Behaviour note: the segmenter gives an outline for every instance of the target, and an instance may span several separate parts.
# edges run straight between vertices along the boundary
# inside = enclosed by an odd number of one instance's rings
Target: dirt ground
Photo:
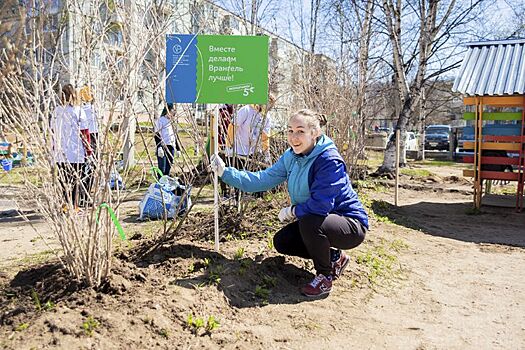
[[[370,212],[371,228],[363,245],[349,252],[352,258],[350,266],[326,299],[311,300],[299,294],[299,287],[313,277],[312,264],[302,259],[279,256],[272,248],[270,237],[280,226],[276,218],[281,203],[279,198],[255,200],[242,223],[222,240],[220,253],[213,252],[210,215],[193,214],[179,238],[143,255],[149,246],[151,233],[159,230],[159,223],[137,222],[137,200],[130,200],[121,208],[122,222],[130,240],[129,248],[122,244],[114,258],[114,277],[99,290],[79,289],[53,258],[52,250],[57,248],[47,224],[26,207],[15,207],[17,187],[0,186],[0,349],[190,349],[194,348],[257,349],[525,349],[525,215],[508,208],[483,207],[479,214],[471,210],[471,183],[462,178],[458,167],[426,166],[433,176],[402,176],[399,207],[394,207],[392,182],[384,180],[360,182],[357,187]],[[17,209],[25,212],[30,222],[23,221]],[[36,231],[50,242],[48,247]]]

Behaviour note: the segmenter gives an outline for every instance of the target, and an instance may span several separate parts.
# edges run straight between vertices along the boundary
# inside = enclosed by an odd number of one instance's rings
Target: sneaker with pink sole
[[[332,262],[332,276],[334,280],[339,278],[342,274],[347,266],[350,260],[348,256],[342,250],[340,253],[340,257],[336,261]]]
[[[332,285],[331,276],[327,277],[322,274],[318,274],[311,282],[303,286],[301,290],[302,294],[308,297],[316,297],[331,293]]]

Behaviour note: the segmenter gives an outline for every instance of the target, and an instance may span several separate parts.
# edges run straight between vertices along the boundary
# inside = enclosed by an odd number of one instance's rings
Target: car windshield
[[[426,131],[427,134],[448,134],[449,132],[450,131],[446,128],[427,128]]]

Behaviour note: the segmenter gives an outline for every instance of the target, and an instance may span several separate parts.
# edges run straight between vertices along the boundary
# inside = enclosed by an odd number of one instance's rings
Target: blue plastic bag
[[[191,188],[186,188],[186,186],[182,185],[175,179],[164,176],[156,183],[150,185],[145,195],[139,205],[139,220],[142,220],[146,218],[154,219],[171,218],[184,214],[185,212],[191,204],[191,199],[190,194]]]
[[[115,171],[113,171],[110,173],[110,177],[108,181],[108,185],[111,190],[116,190],[117,188],[120,190],[126,189],[123,183],[123,180],[119,173]]]

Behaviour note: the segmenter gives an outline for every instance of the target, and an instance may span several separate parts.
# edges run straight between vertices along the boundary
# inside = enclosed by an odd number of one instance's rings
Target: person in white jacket
[[[172,119],[175,114],[175,109],[173,104],[168,104],[163,110],[161,114],[155,123],[154,129],[155,133],[155,140],[157,152],[158,167],[163,175],[169,175],[175,156],[180,154],[180,149],[176,134],[172,124]]]
[[[67,84],[62,88],[61,95],[61,104],[56,107],[50,121],[50,126],[52,134],[52,143],[54,160],[57,166],[59,179],[63,189],[64,199],[77,207],[84,188],[82,182],[83,170],[86,158],[91,152],[88,123],[85,115],[81,107],[76,104],[77,98],[75,89],[71,84]]]

